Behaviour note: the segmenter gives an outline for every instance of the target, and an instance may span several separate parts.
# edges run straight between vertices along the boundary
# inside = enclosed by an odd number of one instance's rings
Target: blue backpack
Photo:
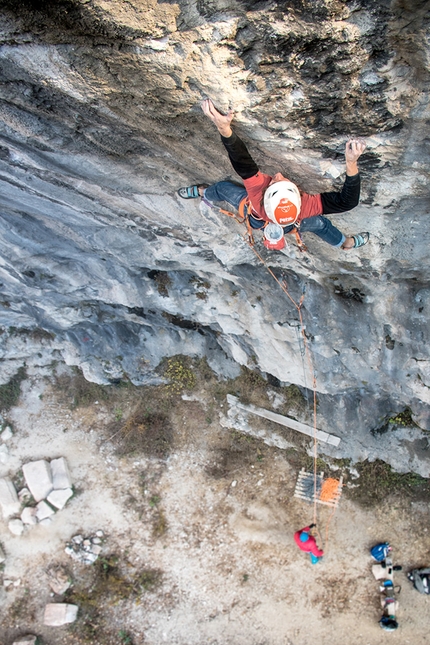
[[[390,544],[386,542],[384,543],[380,543],[371,548],[370,551],[371,556],[378,562],[381,562],[386,559],[388,555],[391,550]]]

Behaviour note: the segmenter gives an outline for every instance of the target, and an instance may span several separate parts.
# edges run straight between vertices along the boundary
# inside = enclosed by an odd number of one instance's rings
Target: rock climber
[[[367,232],[346,236],[325,217],[326,214],[347,212],[358,205],[360,193],[360,176],[357,161],[367,146],[362,140],[351,138],[346,144],[345,152],[346,164],[346,177],[342,189],[337,192],[329,192],[313,195],[302,192],[290,181],[280,173],[276,173],[273,177],[260,171],[244,143],[230,127],[234,114],[231,109],[225,116],[217,110],[210,98],[202,102],[202,111],[216,126],[234,169],[242,179],[244,187],[231,181],[221,181],[210,186],[204,184],[188,186],[178,190],[179,196],[185,199],[202,197],[209,202],[225,201],[239,211],[245,200],[249,200],[248,220],[252,229],[262,229],[270,222],[280,225],[286,234],[295,231],[313,233],[332,246],[348,250],[360,247],[368,242],[370,236]]]
[[[318,563],[322,558],[324,554],[323,550],[318,549],[315,538],[310,534],[311,529],[315,527],[315,524],[310,524],[310,525],[298,531],[294,534],[294,539],[297,545],[301,550],[310,553],[311,563],[314,564]]]

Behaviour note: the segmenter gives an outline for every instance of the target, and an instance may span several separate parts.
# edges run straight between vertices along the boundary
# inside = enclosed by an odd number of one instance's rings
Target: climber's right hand
[[[224,115],[218,111],[215,107],[213,103],[210,99],[207,99],[202,102],[201,106],[204,113],[216,126],[220,134],[225,137],[230,137],[232,133],[232,130],[230,126],[234,116],[233,110],[229,110],[226,115]]]

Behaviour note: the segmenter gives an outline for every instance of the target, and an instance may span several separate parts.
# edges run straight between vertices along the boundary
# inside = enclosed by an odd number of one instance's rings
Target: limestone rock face
[[[283,382],[311,388],[312,376],[303,369],[298,312],[241,236],[244,231],[233,220],[177,196],[176,188],[198,181],[210,182],[235,177],[213,124],[200,112],[200,100],[209,95],[221,109],[235,108],[235,126],[264,172],[281,171],[307,192],[327,191],[342,186],[345,142],[350,134],[365,137],[369,147],[360,161],[363,200],[356,210],[330,218],[346,233],[370,231],[370,244],[348,254],[325,244],[309,233],[305,238],[310,253],[301,256],[291,238],[284,252],[266,252],[257,233],[257,249],[296,302],[305,293],[302,313],[317,379],[321,429],[344,437],[348,457],[378,457],[376,434],[389,418],[409,406],[419,428],[430,430],[430,352],[427,340],[430,302],[429,221],[429,18],[427,1],[301,0],[266,2],[211,0],[170,3],[142,0],[120,3],[79,0],[37,3],[5,1],[1,18],[0,181],[0,321],[1,381],[6,382],[24,362],[42,364],[56,357],[81,367],[89,380],[107,383],[126,375],[137,384],[157,381],[153,371],[163,356],[184,353],[207,356],[210,365],[229,376],[242,364],[253,366]],[[418,427],[389,440],[404,446],[395,467],[427,471],[428,441]]]

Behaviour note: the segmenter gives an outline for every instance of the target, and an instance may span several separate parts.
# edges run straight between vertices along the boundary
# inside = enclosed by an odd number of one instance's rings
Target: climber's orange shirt
[[[263,200],[264,193],[272,180],[271,176],[258,171],[255,175],[248,179],[242,179],[248,194],[253,210],[258,217],[266,221],[270,221],[264,209]],[[301,192],[301,210],[298,218],[298,222],[306,218],[322,214],[323,210],[321,194],[311,195]]]

